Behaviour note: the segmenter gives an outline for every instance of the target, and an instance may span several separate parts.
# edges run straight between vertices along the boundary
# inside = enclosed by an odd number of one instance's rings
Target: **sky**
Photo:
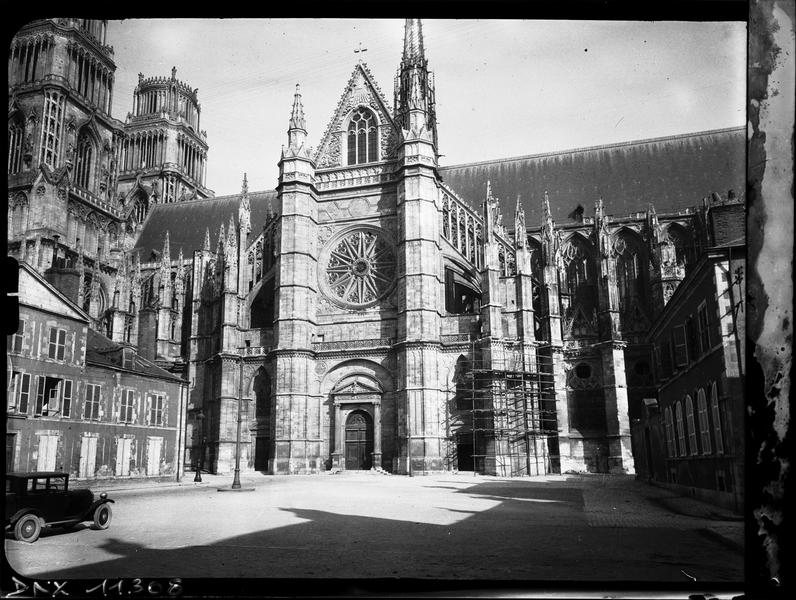
[[[423,20],[425,50],[436,85],[440,165],[451,165],[746,125],[746,24],[742,22],[465,20]],[[117,66],[112,115],[123,121],[132,109],[132,95],[139,76],[168,76],[175,65],[178,79],[197,89],[201,112],[200,128],[206,130],[209,147],[206,185],[219,196],[239,193],[244,171],[251,190],[273,189],[277,183],[277,163],[286,133],[296,83],[300,83],[310,146],[317,147],[359,58],[368,65],[390,106],[393,102],[393,80],[403,50],[403,19],[129,19],[108,22],[107,43],[113,46]]]

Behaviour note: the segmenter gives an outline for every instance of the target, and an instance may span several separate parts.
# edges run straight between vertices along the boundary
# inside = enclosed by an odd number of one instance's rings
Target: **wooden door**
[[[78,477],[83,478],[93,477],[95,473],[97,438],[92,436],[82,436]]]
[[[58,442],[58,435],[39,435],[39,439],[37,465],[37,471],[54,471],[56,466],[56,453]]]
[[[16,433],[6,433],[6,472],[9,473],[14,471],[15,463],[16,435]]]
[[[129,476],[130,467],[131,439],[129,438],[117,438],[117,448],[115,468],[115,476]]]
[[[347,470],[366,470],[371,468],[373,447],[373,430],[368,414],[358,411],[351,414],[347,420],[345,430],[345,465]]]
[[[162,443],[162,438],[158,437],[148,438],[147,451],[147,464],[146,475],[160,475],[160,463]]]

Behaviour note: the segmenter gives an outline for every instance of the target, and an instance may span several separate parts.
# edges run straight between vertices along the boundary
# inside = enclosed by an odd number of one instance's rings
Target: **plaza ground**
[[[219,494],[218,487],[230,487],[232,477],[205,475],[202,483],[194,485],[192,473],[178,482],[95,485],[93,491],[107,490],[115,502],[111,528],[100,532],[84,524],[69,532],[45,532],[35,544],[19,543],[6,533],[5,549],[8,562],[19,574],[38,579],[162,577],[275,578],[402,578],[578,581],[743,582],[742,517],[624,476],[555,476],[513,479],[457,474],[410,478],[367,472],[310,476],[243,475],[244,487],[255,486],[253,491]]]

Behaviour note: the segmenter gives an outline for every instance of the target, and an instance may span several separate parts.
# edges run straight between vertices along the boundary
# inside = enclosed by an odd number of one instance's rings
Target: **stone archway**
[[[269,471],[270,448],[272,440],[271,431],[272,398],[271,393],[271,379],[264,367],[259,367],[251,379],[251,388],[255,401],[254,445],[253,468],[258,471]]]
[[[374,468],[381,468],[381,442],[382,436],[381,425],[381,403],[383,391],[377,382],[363,375],[355,375],[342,379],[331,391],[334,408],[334,415],[332,464],[333,468],[358,470]]]

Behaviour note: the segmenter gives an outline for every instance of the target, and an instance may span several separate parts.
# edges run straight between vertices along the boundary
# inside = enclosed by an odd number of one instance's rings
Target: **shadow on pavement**
[[[454,492],[496,500],[498,504],[481,511],[446,509],[464,516],[449,525],[337,513],[323,510],[276,506],[278,510],[293,514],[302,522],[221,539],[209,544],[170,548],[152,548],[113,537],[99,547],[117,557],[108,560],[36,574],[37,578],[59,579],[136,577],[304,578],[407,578],[457,580],[554,581],[663,582],[687,585],[681,570],[686,569],[701,582],[742,582],[744,561],[715,541],[692,530],[678,530],[660,527],[588,527],[580,488],[555,488],[540,482],[524,482],[520,486],[491,480]]]

